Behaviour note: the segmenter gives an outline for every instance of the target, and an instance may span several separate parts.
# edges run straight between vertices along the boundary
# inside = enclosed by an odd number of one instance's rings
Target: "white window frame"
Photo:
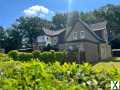
[[[78,38],[77,32],[74,32],[73,35],[73,39],[75,40],[79,39]]]
[[[84,39],[85,37],[85,31],[80,31],[80,39]]]

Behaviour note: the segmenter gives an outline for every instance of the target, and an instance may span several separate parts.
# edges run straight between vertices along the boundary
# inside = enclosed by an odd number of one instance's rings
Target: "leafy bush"
[[[40,54],[41,52],[37,50],[35,51],[33,51],[32,54],[34,59],[40,59]]]
[[[18,58],[18,52],[19,51],[13,50],[9,52],[8,55],[8,56],[14,60],[17,60]]]
[[[16,60],[25,61],[23,60],[28,61],[32,59],[35,59],[46,62],[46,63],[51,62],[53,62],[58,61],[62,63],[67,62],[72,62],[70,63],[77,61],[75,57],[77,57],[72,54],[68,55],[67,53],[63,51],[56,52],[53,50],[49,50],[51,51],[46,51],[42,52],[38,51],[34,51],[31,53],[20,52],[20,53],[16,51],[10,51],[9,54],[10,57],[14,59],[12,60]],[[28,55],[28,59],[27,57]]]
[[[67,58],[65,58],[66,56],[65,52],[55,52],[55,60],[62,62],[65,62],[63,61]]]
[[[54,50],[41,52],[39,51],[33,51],[32,53],[18,52],[14,50],[15,51],[11,51],[8,53],[9,57],[13,58],[13,60],[26,61],[28,61],[32,59],[37,59],[41,61],[43,61],[47,63],[49,62],[53,62],[57,61],[64,62],[66,56],[65,52],[55,52]]]
[[[42,52],[38,51],[33,51],[32,53],[18,52],[14,50],[15,51],[11,51],[8,53],[9,57],[13,58],[13,60],[27,61],[31,60],[32,59],[38,59],[47,63],[47,62],[51,62],[60,61],[61,62],[62,61],[63,62],[65,58],[65,52],[55,52],[54,50]]]
[[[22,62],[18,61],[8,61],[6,62],[1,62],[0,65],[0,89],[3,90],[19,90],[17,89],[24,90],[43,90],[41,89],[48,90],[94,90],[110,90],[110,81],[116,79],[114,80],[119,80],[119,78],[113,78],[120,76],[120,73],[114,69],[111,71],[115,71],[110,73],[104,71],[100,72],[96,72],[92,69],[92,65],[91,65],[87,63],[82,64],[70,63],[72,64],[65,63],[61,65],[59,62],[51,63],[47,64],[39,61]]]
[[[34,56],[30,53],[19,53],[18,58],[19,61],[30,61],[33,57]]]
[[[6,56],[5,54],[1,53],[0,54],[0,59],[7,57]]]
[[[49,52],[45,51],[47,52],[42,52],[40,55],[40,60],[46,62],[46,63],[49,62],[53,62],[54,58],[54,53],[50,52]]]
[[[0,89],[3,90],[19,90],[17,89],[24,90],[43,90],[41,89],[48,90],[90,90],[110,90],[110,81],[113,80],[119,81],[120,79],[120,73],[116,67],[112,68],[111,71],[108,72],[103,70],[99,72],[94,70],[92,65],[88,63],[79,64],[73,63],[65,63],[61,64],[60,62],[50,63],[46,63],[35,60],[30,61],[33,55],[30,53],[18,53],[18,59],[25,61],[29,61],[30,62],[26,62],[14,61],[9,58],[11,60],[9,61],[0,62]],[[59,58],[59,56],[57,57],[56,52],[52,51],[48,52],[40,53],[40,57],[44,59],[43,61],[46,60],[45,62],[48,62],[48,60],[55,60],[55,58]],[[0,54],[0,57],[4,58],[6,56],[7,58],[7,55],[3,54]],[[63,55],[64,55],[62,51],[60,57]],[[57,52],[57,54],[59,53],[61,52]],[[38,56],[38,51],[37,54]]]
[[[9,57],[5,54],[4,53],[0,53],[0,61],[9,61]]]

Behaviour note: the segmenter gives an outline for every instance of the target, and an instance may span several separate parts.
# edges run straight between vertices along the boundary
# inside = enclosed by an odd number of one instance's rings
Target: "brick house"
[[[109,32],[106,28],[107,22],[101,22],[94,24],[89,25],[82,21],[83,20],[78,20],[75,24],[70,27],[55,31],[49,30],[47,29],[43,29],[43,35],[38,36],[36,41],[33,45],[33,49],[36,50],[36,49],[38,50],[42,49],[45,45],[50,44],[59,48],[59,50],[72,50],[77,49],[79,52],[80,57],[85,58],[83,59],[95,61],[101,59],[105,59],[109,57],[111,57],[111,47],[108,43]]]

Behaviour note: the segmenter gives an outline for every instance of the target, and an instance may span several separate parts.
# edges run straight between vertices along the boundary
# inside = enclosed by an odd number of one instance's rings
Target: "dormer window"
[[[77,40],[77,32],[74,32],[73,35],[73,39],[76,40]]]
[[[80,39],[84,39],[85,37],[85,31],[80,31]]]

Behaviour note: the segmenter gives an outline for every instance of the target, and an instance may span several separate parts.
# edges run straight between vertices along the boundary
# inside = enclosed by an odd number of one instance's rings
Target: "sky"
[[[10,27],[11,24],[15,23],[15,20],[21,16],[38,16],[45,19],[51,20],[52,16],[56,15],[55,14],[55,13],[60,12],[65,12],[70,9],[73,10],[78,11],[82,11],[87,12],[98,8],[107,4],[120,4],[120,0],[0,0],[0,26],[6,27]],[[71,4],[69,3],[72,2]]]

